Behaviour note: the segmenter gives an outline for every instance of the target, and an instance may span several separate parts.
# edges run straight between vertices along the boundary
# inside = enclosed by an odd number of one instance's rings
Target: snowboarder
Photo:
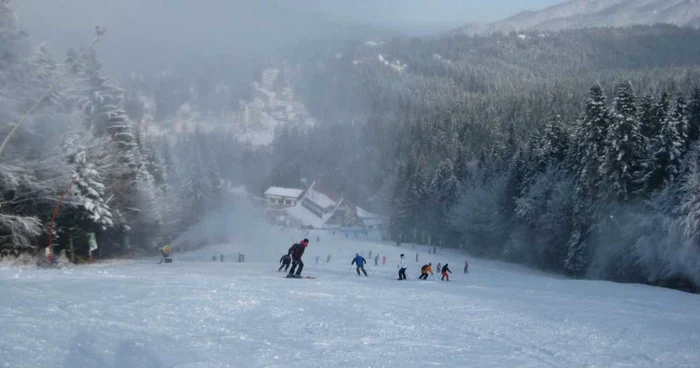
[[[277,272],[279,272],[284,268],[286,272],[289,268],[291,263],[291,256],[287,255],[283,255],[280,260],[279,263],[281,263],[281,265]]]
[[[400,261],[398,265],[397,264],[397,268],[399,268],[399,279],[397,280],[403,280],[407,279],[406,274],[406,263],[404,254],[401,254],[400,257]]]
[[[464,269],[464,274],[468,274],[468,268],[469,266],[468,261],[465,260]]]
[[[432,263],[430,263],[421,267],[421,276],[418,278],[426,281],[429,275],[427,274],[433,275],[432,267]]]
[[[317,256],[315,258],[315,264],[319,264],[319,260],[320,258],[321,257]]]
[[[366,262],[365,258],[360,255],[356,253],[355,257],[351,263],[351,265],[354,264],[357,266],[356,271],[359,277],[361,275],[360,270],[365,276],[369,276],[368,275],[364,268],[364,265]]]
[[[223,262],[224,260],[224,255],[222,254],[220,254],[220,262]]]
[[[441,263],[438,263],[436,269],[438,273],[441,273]]]
[[[304,266],[304,264],[301,259],[306,248],[308,246],[309,240],[306,238],[299,243],[293,245],[289,250],[288,255],[290,255],[292,259],[292,266],[289,272],[288,277],[294,277],[299,278]]]
[[[449,271],[448,264],[445,264],[442,268],[441,274],[442,272],[442,276],[441,280],[444,281],[449,281],[449,277],[448,273],[452,273],[450,269]]]
[[[374,262],[376,267],[377,266],[378,266],[379,257],[378,253],[375,257]]]

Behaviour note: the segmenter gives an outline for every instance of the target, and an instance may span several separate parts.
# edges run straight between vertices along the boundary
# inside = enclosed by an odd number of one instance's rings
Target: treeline
[[[657,26],[481,36],[454,36],[431,39],[395,39],[378,46],[357,45],[333,52],[324,63],[305,63],[305,74],[296,82],[311,110],[323,123],[306,131],[288,129],[281,131],[274,145],[273,159],[279,164],[293,163],[294,170],[286,170],[288,180],[295,182],[300,177],[317,177],[338,191],[391,219],[391,234],[394,239],[468,246],[476,252],[515,260],[551,270],[614,279],[656,282],[669,279],[683,267],[670,267],[650,277],[653,267],[638,262],[630,272],[629,264],[612,273],[609,266],[597,261],[602,249],[591,245],[600,243],[600,204],[616,203],[622,208],[641,206],[664,192],[677,201],[678,195],[656,185],[639,183],[642,168],[651,165],[648,151],[661,144],[655,129],[631,138],[626,125],[611,127],[621,139],[637,139],[634,168],[621,168],[603,148],[592,151],[570,152],[580,138],[577,128],[591,85],[598,83],[600,96],[614,96],[616,104],[622,89],[629,91],[627,118],[648,129],[649,106],[665,105],[663,114],[655,110],[657,121],[677,110],[691,121],[690,110],[676,106],[680,95],[688,102],[700,81],[700,53],[686,46],[700,41],[699,31],[668,26]],[[541,149],[541,141],[552,134],[566,137],[548,150],[555,151],[562,162],[577,161],[584,153],[604,161],[585,170],[598,172],[602,164],[611,174],[634,181],[632,188],[615,182],[627,196],[614,203],[607,194],[589,188],[575,196],[591,204],[576,203],[571,221],[565,220],[566,208],[556,211],[531,205],[534,212],[523,213],[528,196],[540,195],[541,207],[551,202],[552,192],[581,191],[573,167],[540,162],[537,175],[496,182],[511,169],[522,151],[522,162]],[[608,211],[606,224],[628,224],[625,211]],[[536,231],[525,220],[539,221],[552,215],[559,221],[539,224]],[[690,152],[693,135],[688,135],[683,152]],[[558,183],[547,191],[535,192],[545,183]],[[614,107],[603,103],[608,114],[618,114]],[[543,234],[552,238],[543,240],[526,237]],[[607,124],[597,134],[608,138]],[[636,88],[618,86],[620,81],[627,81]],[[568,221],[566,232],[555,226]],[[608,182],[595,182],[591,187],[607,186]],[[681,254],[668,250],[667,257],[677,257]],[[667,182],[679,183],[680,173]],[[656,258],[657,266],[671,258]],[[504,196],[498,185],[506,186],[508,194]],[[690,280],[692,272],[681,272]],[[546,174],[555,179],[540,180]],[[582,251],[569,254],[569,248]],[[652,178],[661,174],[644,173]],[[535,244],[543,250],[533,251]],[[609,243],[624,243],[615,239]]]
[[[700,186],[700,89],[696,89],[691,96],[638,95],[628,82],[618,85],[610,103],[599,85],[593,87],[580,118],[573,123],[564,123],[558,115],[552,115],[542,132],[535,132],[525,149],[510,144],[483,157],[477,168],[470,170],[458,200],[448,214],[450,228],[457,233],[465,246],[476,254],[500,257],[554,271],[563,271],[576,276],[586,276],[623,281],[669,284],[676,287],[693,288],[700,284],[699,209],[696,204]]]

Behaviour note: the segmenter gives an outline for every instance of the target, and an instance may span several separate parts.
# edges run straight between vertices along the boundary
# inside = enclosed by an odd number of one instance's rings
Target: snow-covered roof
[[[289,198],[299,198],[303,192],[303,190],[299,189],[288,188],[276,187],[272,186],[264,194],[267,196],[275,196]]]
[[[306,226],[310,225],[316,228],[322,228],[328,220],[332,215],[332,213],[329,213],[321,217],[318,216],[300,204],[296,204],[298,205],[290,207],[284,209],[284,212],[289,216],[297,220],[302,224]]]
[[[312,188],[310,188],[307,192],[305,197],[318,205],[323,208],[334,207],[336,206],[336,202],[330,198],[326,195]]]
[[[381,217],[377,215],[369,212],[359,207],[356,207],[357,215],[359,218],[364,219],[372,219],[379,218]]]

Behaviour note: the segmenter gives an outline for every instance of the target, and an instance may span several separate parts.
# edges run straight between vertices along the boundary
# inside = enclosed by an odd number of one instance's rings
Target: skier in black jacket
[[[289,250],[288,254],[292,259],[292,266],[290,271],[287,277],[301,277],[300,275],[303,269],[304,265],[303,261],[301,259],[305,250],[308,245],[309,241],[308,239],[304,239],[299,243],[293,245]]]
[[[278,272],[282,271],[283,267],[284,268],[286,272],[289,268],[291,263],[291,257],[287,254],[288,255],[283,255],[280,260],[281,265],[279,269],[278,268]]]

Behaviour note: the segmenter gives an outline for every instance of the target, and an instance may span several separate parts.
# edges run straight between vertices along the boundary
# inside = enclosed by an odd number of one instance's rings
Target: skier
[[[450,269],[449,271],[448,264],[445,264],[442,269],[441,274],[442,272],[442,276],[441,280],[444,281],[446,281],[445,280],[449,282],[449,277],[448,273],[452,273]]]
[[[364,268],[364,265],[366,262],[365,258],[360,255],[357,252],[355,257],[351,263],[351,265],[354,264],[358,267],[356,269],[358,276],[362,275],[360,273],[361,270],[363,272],[365,276],[369,276],[368,275]]]
[[[398,265],[397,264],[397,268],[399,268],[399,279],[397,280],[403,280],[407,279],[406,274],[406,263],[404,254],[401,254],[400,257],[400,261]]]
[[[382,264],[385,265],[386,263],[386,256],[383,256],[382,259]]]
[[[374,262],[376,267],[377,266],[378,266],[379,257],[378,253],[375,257]]]
[[[291,263],[291,257],[288,255],[283,255],[280,260],[279,263],[281,263],[281,265],[277,272],[279,272],[284,268],[286,272],[289,268]]]
[[[220,254],[220,262],[223,262],[224,260],[224,255],[222,254]]]
[[[331,259],[331,254],[329,254],[326,259],[327,263],[329,263]]]
[[[441,273],[441,263],[438,263],[436,269],[438,273]]]
[[[464,274],[468,274],[468,268],[469,266],[468,261],[465,260],[464,269]]]
[[[419,256],[418,252],[417,254],[416,252],[416,262],[418,262]]]
[[[216,255],[213,255],[212,257],[212,261],[215,262],[216,262]]]
[[[372,257],[372,252],[370,249],[368,257],[371,259]]]
[[[418,279],[427,280],[428,276],[428,274],[433,275],[432,267],[432,263],[430,263],[421,267],[421,275]]]
[[[293,245],[289,250],[288,255],[290,255],[293,261],[291,269],[287,277],[292,277],[299,278],[304,266],[304,264],[301,259],[306,248],[308,246],[309,240],[306,238],[299,243]]]
[[[319,260],[320,258],[321,257],[317,256],[315,258],[315,264],[319,264]]]

